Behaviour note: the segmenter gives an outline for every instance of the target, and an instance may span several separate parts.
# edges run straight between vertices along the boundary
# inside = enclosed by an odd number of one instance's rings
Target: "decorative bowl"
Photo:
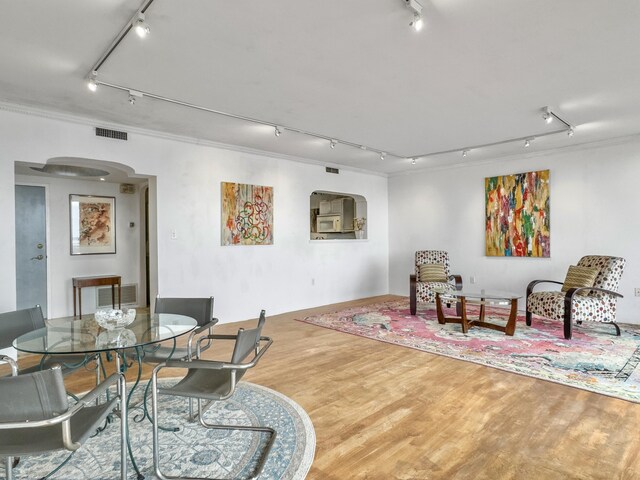
[[[95,312],[94,317],[99,326],[107,330],[112,330],[125,328],[135,320],[136,313],[136,309],[125,309],[121,310],[117,309],[100,309]]]

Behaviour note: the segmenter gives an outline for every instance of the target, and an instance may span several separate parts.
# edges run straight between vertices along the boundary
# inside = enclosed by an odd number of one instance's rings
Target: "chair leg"
[[[252,476],[246,480],[254,480],[261,474],[269,454],[277,435],[276,431],[269,427],[250,426],[240,425],[216,424],[212,424],[205,422],[203,417],[205,409],[214,402],[209,402],[204,410],[202,407],[202,400],[198,399],[198,417],[201,425],[202,425],[206,428],[220,430],[226,430],[231,431],[235,430],[248,431],[260,433],[269,433],[270,437],[268,442],[264,449],[257,466]]]
[[[527,326],[531,326],[532,322],[532,314],[530,311],[526,310],[526,324]]]
[[[13,480],[13,458],[11,457],[6,457],[5,460],[5,464],[6,480]]]
[[[621,332],[619,327],[616,322],[611,322],[615,328],[616,330],[616,336],[620,336]]]
[[[159,418],[157,379],[157,373],[154,369],[151,380],[152,384],[152,418],[153,426],[152,430],[153,442],[153,464],[156,476],[162,480],[183,480],[185,477],[166,476],[160,469],[159,435],[158,416]],[[276,433],[273,429],[266,427],[238,426],[234,425],[215,425],[204,422],[202,418],[202,412],[201,401],[197,399],[198,405],[198,415],[201,424],[207,428],[227,430],[238,430],[253,431],[261,433],[270,433],[270,438],[261,456],[258,464],[253,475],[247,480],[254,480],[259,476],[263,469],[276,437]],[[215,480],[204,477],[187,477],[191,480]]]
[[[411,315],[416,315],[417,309],[417,293],[416,276],[411,274],[410,279],[410,311]]]
[[[568,305],[565,300],[564,317],[564,338],[568,340],[572,338],[572,323],[571,308],[570,301]]]

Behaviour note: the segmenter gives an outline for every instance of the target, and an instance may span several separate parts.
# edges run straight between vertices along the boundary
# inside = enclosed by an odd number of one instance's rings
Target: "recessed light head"
[[[136,99],[136,97],[135,96],[130,94],[128,100],[128,101],[132,106],[135,105]]]
[[[98,85],[96,80],[97,76],[97,71],[93,71],[90,75],[87,81],[87,86],[90,91],[95,92],[97,91]]]
[[[411,160],[412,165],[415,165],[416,163],[416,158],[412,158]]]
[[[524,147],[527,148],[531,145],[531,142],[535,139],[533,138],[527,138],[524,143]]]
[[[365,145],[361,145],[360,148],[362,150],[367,150],[367,147]]]
[[[150,29],[149,25],[145,21],[145,17],[144,13],[140,12],[137,17],[133,24],[133,28],[136,34],[141,38],[145,38],[150,33]]]
[[[330,147],[331,149],[335,149],[337,143],[336,140],[332,139],[330,141]]]
[[[571,137],[573,136],[575,132],[573,127],[570,127],[568,131],[567,130],[567,134],[570,138]]]
[[[548,124],[552,123],[554,119],[554,117],[549,107],[545,107],[544,111],[543,116],[544,121]]]
[[[470,150],[466,150],[466,149],[462,151],[462,157],[467,157],[467,155],[469,151]]]
[[[280,136],[282,132],[280,128],[281,127],[275,126],[274,131],[275,136],[278,137]]]
[[[385,160],[386,154],[387,156],[386,152],[380,152],[380,160]]]
[[[103,182],[107,180],[103,177],[101,177],[100,180],[101,181]]]

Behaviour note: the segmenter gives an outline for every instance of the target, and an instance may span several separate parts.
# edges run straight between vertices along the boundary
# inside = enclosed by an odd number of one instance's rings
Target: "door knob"
[[[41,249],[45,246],[41,243],[38,243],[36,247],[39,249]]]
[[[39,256],[32,257],[31,260],[41,260],[45,257],[42,255],[37,255]]]

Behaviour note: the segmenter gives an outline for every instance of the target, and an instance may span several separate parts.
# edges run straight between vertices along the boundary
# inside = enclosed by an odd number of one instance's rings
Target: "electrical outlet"
[[[640,288],[635,288],[634,293],[635,291],[635,296],[638,297],[640,297]]]
[[[175,230],[171,230],[171,239],[173,240],[177,239],[177,231]]]
[[[471,284],[475,284],[476,282],[476,276],[470,276],[470,282]]]

